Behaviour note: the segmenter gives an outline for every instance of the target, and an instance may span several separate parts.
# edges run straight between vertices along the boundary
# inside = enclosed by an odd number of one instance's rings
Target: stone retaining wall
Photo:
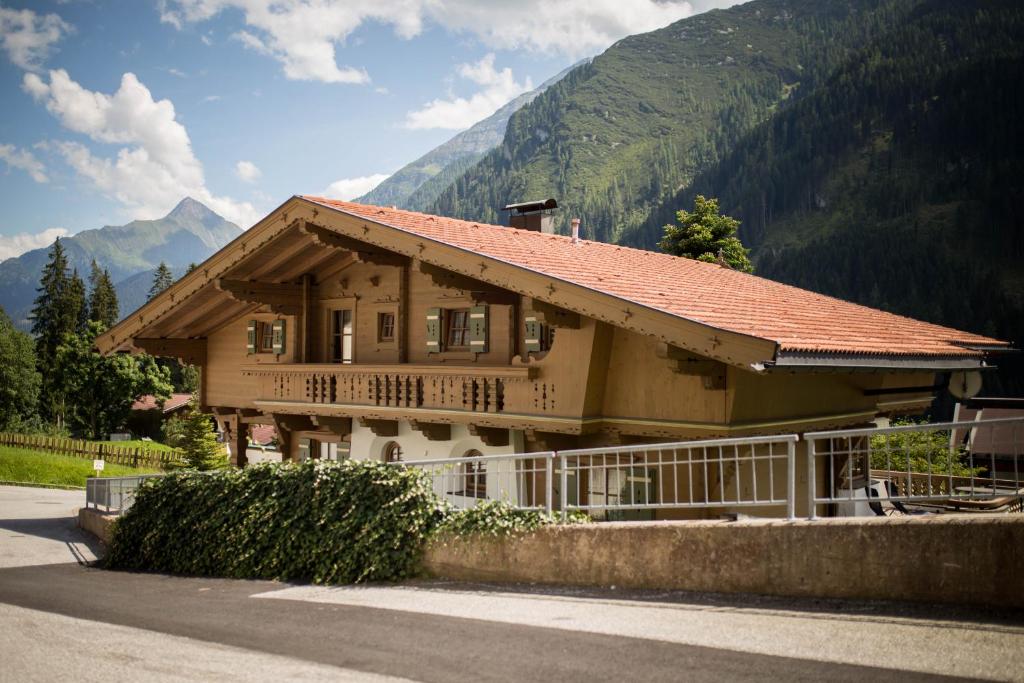
[[[1024,514],[994,516],[937,515],[924,517],[827,519],[812,521],[770,520],[608,523],[547,527],[517,539],[462,538],[431,545],[424,562],[430,575],[455,580],[660,589],[814,597],[899,600],[1024,607]]]

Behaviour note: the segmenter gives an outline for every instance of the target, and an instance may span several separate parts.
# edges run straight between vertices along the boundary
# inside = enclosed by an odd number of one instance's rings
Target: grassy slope
[[[721,125],[740,132],[766,118],[808,73],[800,62],[810,44],[823,47],[848,10],[841,5],[797,0],[759,0],[730,9],[698,15],[654,32],[628,37],[558,83],[512,117],[504,143],[461,177],[441,195],[431,210],[442,214],[493,222],[500,217],[496,209],[507,202],[555,196],[563,207],[558,219],[566,225],[570,216],[582,216],[586,236],[611,241],[643,223],[649,213],[691,179],[708,156],[719,155],[724,141],[711,139]]]
[[[66,486],[85,486],[86,479],[94,474],[91,460],[10,447],[0,447],[0,480],[5,481]],[[135,468],[107,463],[102,476],[127,476],[161,471],[154,468]]]

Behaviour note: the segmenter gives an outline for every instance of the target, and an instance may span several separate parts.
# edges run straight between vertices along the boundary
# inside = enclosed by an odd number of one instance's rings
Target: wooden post
[[[234,431],[230,434],[233,438],[232,450],[233,454],[233,465],[242,468],[246,466],[248,462],[247,455],[248,435],[249,425],[243,422],[237,417],[234,422]]]

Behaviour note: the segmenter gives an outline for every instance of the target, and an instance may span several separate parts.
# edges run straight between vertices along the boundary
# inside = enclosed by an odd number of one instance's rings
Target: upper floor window
[[[350,365],[353,361],[353,332],[352,311],[348,309],[340,309],[331,311],[331,361]]]
[[[269,322],[257,322],[257,334],[258,340],[257,353],[273,353],[274,349],[273,336],[273,324]]]
[[[382,312],[378,314],[378,342],[390,342],[394,341],[395,329],[395,314],[390,312]]]
[[[468,309],[451,309],[446,312],[446,329],[445,340],[447,349],[464,349],[469,347],[469,320],[470,310]]]

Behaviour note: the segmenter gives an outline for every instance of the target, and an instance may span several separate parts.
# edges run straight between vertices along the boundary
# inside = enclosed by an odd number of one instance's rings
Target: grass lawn
[[[128,448],[141,448],[145,450],[158,452],[173,451],[173,448],[165,444],[154,441],[132,440],[126,441],[101,441],[93,442],[117,447]]]
[[[0,447],[0,481],[44,484],[85,487],[86,478],[94,474],[92,461],[88,459],[64,456],[20,448]],[[162,471],[160,469],[147,467],[135,468],[107,462],[103,472],[103,476],[124,476]]]

